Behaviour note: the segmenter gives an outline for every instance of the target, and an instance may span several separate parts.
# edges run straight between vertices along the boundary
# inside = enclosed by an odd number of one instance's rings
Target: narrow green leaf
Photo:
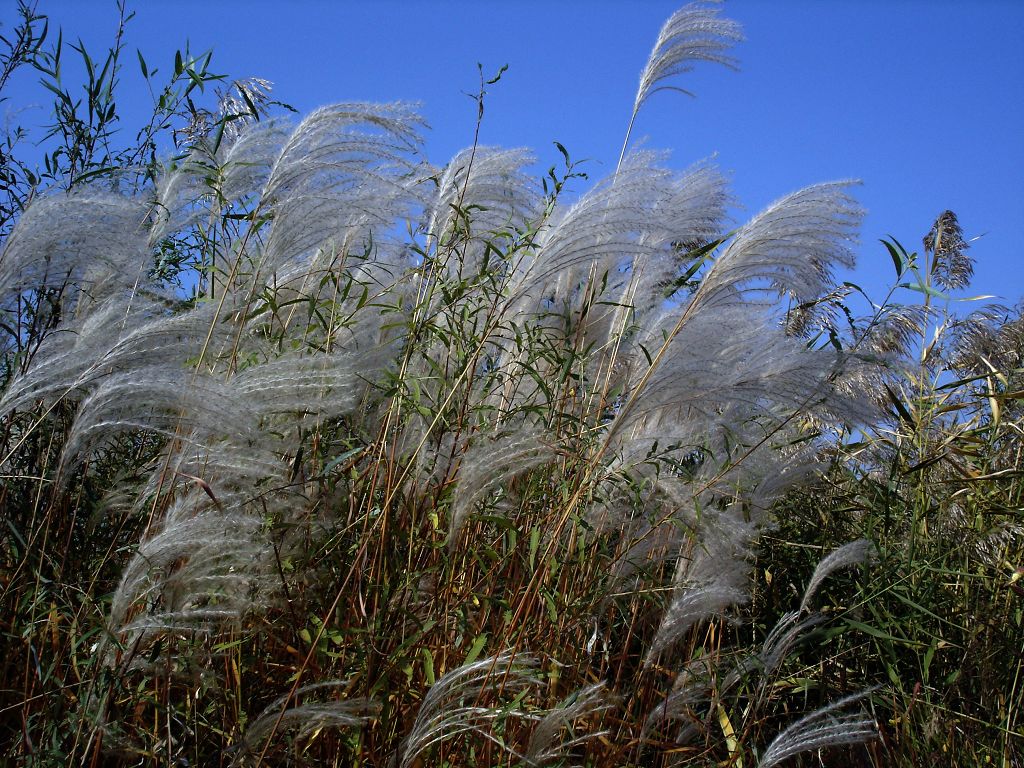
[[[893,404],[901,417],[911,428],[916,428],[916,421],[904,404],[898,394],[891,389],[888,384],[882,384],[889,396],[890,400]]]
[[[569,154],[565,147],[558,141],[553,141],[554,144],[558,150],[563,156],[566,167],[570,167],[571,163]]]
[[[893,262],[897,279],[903,276],[907,266],[906,253],[904,248],[893,237],[892,240],[882,239],[880,241],[886,248]]]
[[[318,477],[326,477],[336,468],[341,464],[345,462],[349,459],[361,453],[365,450],[363,447],[357,447],[342,454],[333,459],[324,466],[323,470],[319,473]]]
[[[912,283],[908,282],[899,283],[899,287],[905,288],[916,292],[936,298],[946,300],[950,299],[947,295],[927,285],[917,282]]]
[[[486,81],[487,86],[488,85],[497,83],[501,78],[502,74],[508,70],[509,66],[508,64],[504,64],[499,70],[497,74],[491,79]]]
[[[488,638],[488,634],[485,632],[478,636],[473,642],[467,654],[464,664],[468,665],[476,661],[479,656],[486,645]]]
[[[423,658],[425,679],[428,685],[433,685],[435,682],[435,673],[433,656],[429,648],[423,647],[421,650],[421,654]]]

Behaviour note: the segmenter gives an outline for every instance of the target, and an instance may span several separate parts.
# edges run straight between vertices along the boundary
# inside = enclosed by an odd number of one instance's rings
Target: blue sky
[[[698,98],[663,92],[648,102],[633,132],[651,147],[672,150],[671,164],[680,168],[710,156],[731,177],[739,221],[799,187],[822,180],[857,178],[864,182],[857,195],[869,212],[862,231],[859,266],[852,278],[880,299],[893,277],[891,262],[877,239],[890,234],[915,250],[939,212],[954,209],[968,237],[984,235],[971,246],[978,264],[972,293],[995,294],[1010,305],[1024,297],[1024,2],[974,0],[970,2],[784,1],[728,0],[722,13],[742,23],[747,40],[735,49],[741,71],[702,66],[679,82]],[[482,144],[532,147],[543,167],[561,160],[552,142],[559,140],[596,180],[614,167],[642,68],[662,22],[683,3],[665,2],[286,2],[262,0],[157,3],[138,0],[128,6],[137,13],[128,30],[121,109],[128,128],[143,117],[150,104],[133,52],[139,47],[150,64],[169,71],[175,50],[189,41],[193,52],[213,49],[213,69],[233,77],[260,76],[275,82],[275,95],[304,112],[333,101],[418,100],[430,125],[425,152],[438,165],[472,140],[476,107],[466,94],[478,87],[477,62],[490,74],[506,63],[510,68],[487,96]],[[116,19],[114,2],[41,0],[39,7],[71,40],[80,36],[97,55],[110,43]],[[0,111],[46,101],[28,79],[12,81]],[[14,3],[8,0],[0,18],[7,30],[15,22]],[[20,114],[21,122],[46,122],[42,108]]]

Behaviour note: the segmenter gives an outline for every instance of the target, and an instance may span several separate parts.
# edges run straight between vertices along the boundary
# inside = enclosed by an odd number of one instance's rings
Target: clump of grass
[[[2,401],[4,498],[12,510],[3,603],[12,606],[3,710],[21,717],[9,730],[8,756],[42,764],[159,761],[202,764],[553,765],[777,764],[808,750],[845,749],[875,737],[878,718],[897,755],[918,755],[899,726],[902,667],[893,662],[885,690],[849,644],[857,629],[873,642],[887,637],[862,611],[892,611],[885,595],[927,583],[919,570],[935,540],[926,486],[913,489],[910,525],[877,528],[879,504],[815,534],[793,499],[838,454],[862,456],[861,465],[832,461],[833,487],[816,495],[829,505],[869,487],[868,477],[918,451],[911,470],[889,475],[924,483],[943,463],[929,453],[962,440],[931,387],[913,404],[898,393],[912,371],[892,341],[913,314],[885,306],[845,339],[830,323],[845,296],[831,270],[851,264],[860,211],[848,182],[819,184],[786,196],[737,229],[725,228],[726,186],[710,163],[675,174],[654,151],[629,151],[629,134],[647,97],[700,60],[726,64],[740,30],[701,3],[668,20],[643,74],[619,167],[570,205],[566,189],[583,176],[570,157],[539,186],[525,170],[530,154],[474,145],[439,168],[422,158],[419,116],[404,104],[336,104],[294,123],[271,115],[266,81],[238,82],[215,109],[191,112],[177,159],[102,193],[78,165],[20,215],[0,254],[0,302],[11,318]],[[892,406],[915,427],[907,442],[853,444],[849,430],[886,418],[863,383],[885,382]],[[814,569],[767,567],[761,540],[777,528],[823,555]],[[885,578],[845,586],[863,598],[855,611],[837,609],[828,585],[874,552]],[[948,218],[931,234],[929,274],[964,272]],[[967,382],[987,381],[987,403],[1008,401],[1009,378],[994,369]],[[178,57],[170,93],[179,79],[202,80],[209,61]],[[796,332],[829,328],[833,344],[820,347]],[[193,267],[195,289],[186,299],[173,283]],[[819,320],[793,324],[791,306],[822,312]],[[913,578],[893,572],[896,541]],[[868,657],[889,663],[892,636]],[[1003,336],[976,318],[967,333]],[[930,621],[933,604],[906,597]],[[852,656],[846,679],[830,674]]]
[[[963,288],[973,269],[956,215],[946,210],[924,240],[924,258],[909,253],[894,241],[887,244],[902,282],[922,293],[918,304],[885,306],[848,332],[853,344],[872,326],[889,336],[886,325],[895,319],[900,343],[879,348],[899,351],[879,388],[888,416],[854,439],[853,435],[838,443],[825,485],[788,504],[781,538],[772,540],[773,559],[793,547],[826,546],[861,535],[877,543],[879,555],[871,580],[862,583],[860,596],[835,617],[848,628],[849,637],[834,640],[826,658],[834,676],[884,686],[882,733],[890,764],[915,765],[930,761],[961,764],[1012,763],[1022,754],[1019,733],[1021,607],[1017,573],[1024,555],[1020,509],[1020,325],[1020,311],[994,306],[961,316],[948,311],[949,297],[931,286],[947,291]],[[948,234],[949,251],[941,244]]]

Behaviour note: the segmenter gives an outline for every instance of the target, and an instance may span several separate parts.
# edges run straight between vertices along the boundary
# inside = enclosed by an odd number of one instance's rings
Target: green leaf
[[[883,385],[889,397],[899,414],[910,427],[916,429],[917,425],[915,420],[900,398],[898,394],[891,389],[887,383]]]
[[[497,74],[491,79],[486,81],[486,85],[495,84],[500,80],[503,73],[508,70],[509,66],[508,64],[504,64],[499,70]]]
[[[421,654],[423,658],[425,679],[428,685],[433,685],[435,682],[435,673],[433,656],[429,648],[423,647],[421,650]]]
[[[140,67],[143,77],[147,79],[149,78],[149,73],[148,68],[144,59],[139,49],[137,49],[137,54]]]
[[[907,262],[905,258],[906,251],[893,237],[892,242],[886,239],[879,240],[886,248],[893,262],[897,279],[901,277],[906,270]]]
[[[929,681],[929,675],[930,667],[936,651],[938,641],[934,638],[924,655],[922,665],[922,681],[926,686]]]
[[[472,663],[475,662],[486,645],[488,638],[488,634],[485,632],[478,636],[473,642],[464,661],[465,666]]]
[[[911,283],[909,282],[899,283],[899,287],[905,288],[929,296],[945,300],[950,299],[947,295],[927,285],[925,285],[919,282]]]
[[[544,598],[550,621],[554,624],[558,624],[558,613],[556,604],[552,595],[545,591]]]
[[[554,144],[558,150],[563,156],[566,167],[571,167],[571,163],[569,154],[565,147],[558,141],[553,141]]]
[[[329,462],[317,476],[321,478],[328,476],[331,472],[341,464],[365,450],[363,447],[357,447],[340,455]]]

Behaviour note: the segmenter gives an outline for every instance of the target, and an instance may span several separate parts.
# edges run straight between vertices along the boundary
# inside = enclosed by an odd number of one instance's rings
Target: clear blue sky
[[[1009,304],[1024,297],[1024,2],[972,0],[963,2],[802,1],[729,0],[721,12],[743,24],[747,40],[736,48],[740,72],[704,66],[678,83],[697,94],[696,100],[674,93],[657,94],[642,113],[633,135],[672,152],[672,164],[681,167],[712,155],[730,178],[744,218],[786,193],[813,182],[845,178],[864,180],[858,196],[868,210],[855,279],[879,299],[892,277],[892,265],[877,239],[890,233],[913,250],[941,211],[955,210],[968,237],[985,235],[971,247],[978,264],[973,292],[996,294]],[[661,24],[682,2],[284,2],[280,0],[136,2],[127,40],[123,98],[133,93],[137,103],[119,105],[129,127],[150,107],[133,52],[137,46],[152,64],[169,71],[175,50],[189,39],[193,52],[214,49],[213,69],[233,77],[260,76],[275,82],[275,95],[303,112],[335,100],[418,100],[430,125],[426,155],[438,165],[471,141],[476,111],[466,94],[477,88],[477,61],[491,74],[505,63],[510,68],[487,97],[482,143],[533,148],[544,166],[561,160],[551,141],[562,142],[596,179],[614,168],[640,73]],[[72,39],[81,36],[97,54],[110,42],[116,18],[114,2],[40,0],[39,8]],[[44,98],[19,80],[9,87],[3,111]],[[15,20],[13,0],[8,0],[0,18],[8,30]]]

